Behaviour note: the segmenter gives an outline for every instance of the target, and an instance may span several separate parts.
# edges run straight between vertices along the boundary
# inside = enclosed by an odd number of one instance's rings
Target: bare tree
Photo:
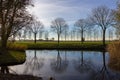
[[[108,28],[108,33],[109,41],[113,40],[113,29],[111,27],[109,30]]]
[[[27,28],[24,28],[23,30],[23,34],[24,42],[27,38]]]
[[[104,6],[99,6],[101,7],[98,7],[92,10],[92,15],[90,17],[91,20],[94,25],[99,25],[97,26],[101,27],[103,34],[102,38],[103,36],[103,44],[105,47],[105,37],[107,36],[105,36],[107,28],[111,26],[113,22],[113,16],[112,12],[108,7]]]
[[[20,29],[17,33],[17,36],[20,42],[22,35],[22,33]]]
[[[42,28],[39,32],[39,39],[42,40],[42,38],[44,31]]]
[[[34,19],[31,21],[31,25],[27,28],[30,30],[31,30],[31,31],[34,35],[34,43],[36,43],[36,40],[38,32],[44,28],[43,24],[41,24],[43,23]]]
[[[73,41],[75,40],[75,29],[73,28],[74,29],[70,30],[69,34],[72,42]]]
[[[26,10],[26,6],[29,5],[30,5],[30,0],[0,0],[0,23],[1,29],[0,27],[1,31],[0,29],[1,33],[1,47],[3,51],[2,52],[6,51],[7,43],[9,37],[14,34],[18,32],[19,30],[27,25],[31,19],[31,17]]]
[[[59,40],[61,39],[59,39],[61,35],[61,32],[62,34],[67,26],[68,26],[66,22],[63,18],[56,18],[56,19],[52,21],[51,28],[56,34],[57,32],[58,40],[58,46],[59,44]]]
[[[99,29],[98,28],[94,28],[93,31],[94,41],[97,41],[98,39],[99,33]]]
[[[115,23],[114,27],[116,30],[116,35],[119,40],[120,40],[120,2],[118,2],[117,7],[116,11],[115,9],[114,11],[114,15],[116,23]]]
[[[76,24],[74,24],[80,32],[81,34],[81,41],[83,44],[84,38],[84,33],[88,28],[88,24],[86,20],[84,19],[80,19],[76,22],[74,23]]]
[[[29,40],[31,40],[32,34],[31,30],[28,31],[28,36]]]
[[[116,21],[119,22],[120,20],[120,1],[118,1],[117,8],[118,9],[114,10],[114,16]]]
[[[63,33],[65,41],[67,40],[67,39],[69,28],[67,25],[64,29],[64,32]]]
[[[49,31],[47,30],[46,29],[44,36],[45,34],[44,38],[45,36],[45,40],[48,40],[49,35]]]
[[[115,34],[116,34],[117,39],[120,40],[120,23],[118,21],[114,26],[116,30]]]
[[[93,31],[94,30],[90,29],[86,31],[87,36],[87,40],[92,41],[91,37],[92,39],[92,33]]]

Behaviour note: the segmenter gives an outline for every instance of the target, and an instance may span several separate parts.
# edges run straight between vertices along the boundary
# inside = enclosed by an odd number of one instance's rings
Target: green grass
[[[82,50],[80,49],[85,50],[103,50],[105,48],[102,43],[103,42],[84,42],[82,45],[81,42],[67,41],[66,43],[65,41],[61,42],[60,43],[58,48],[58,43],[56,42],[46,42],[48,41],[44,42],[46,41],[42,42],[37,42],[36,44],[33,42],[26,42],[22,41],[24,42],[15,42],[15,44],[20,45],[26,45],[27,47],[27,49],[60,49],[75,50]],[[110,43],[108,42],[107,42],[106,45]]]
[[[0,55],[0,65],[3,66],[13,65],[23,63],[25,61],[26,57],[25,53],[24,52],[12,51],[8,51],[10,52]]]
[[[10,50],[21,51],[25,51],[27,49],[27,45],[21,44],[12,43],[8,43],[7,48]]]

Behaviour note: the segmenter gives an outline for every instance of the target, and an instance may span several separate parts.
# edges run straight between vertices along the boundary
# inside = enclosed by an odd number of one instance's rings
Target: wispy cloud
[[[34,0],[34,3],[35,7],[31,8],[29,8],[29,11],[33,14],[37,16],[45,25],[45,26],[49,26],[51,21],[55,19],[53,18],[59,17],[63,17],[67,22],[68,20],[69,25],[72,21],[73,22],[80,18],[84,18],[90,13],[91,9],[93,9],[95,7],[102,5],[106,5],[107,2],[107,6],[111,8],[115,8],[116,2],[118,0]]]

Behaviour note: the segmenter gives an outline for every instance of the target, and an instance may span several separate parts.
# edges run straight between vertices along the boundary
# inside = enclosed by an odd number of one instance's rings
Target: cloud
[[[84,18],[90,13],[91,9],[100,5],[104,5],[104,4],[108,3],[109,6],[113,8],[115,4],[115,0],[99,0],[101,1],[97,0],[34,0],[34,3],[35,7],[31,8],[28,9],[30,13],[31,13],[38,17],[40,21],[41,20],[44,23],[46,27],[49,27],[52,20],[53,20],[58,17],[62,17],[63,18],[67,21],[69,22],[67,23],[74,22],[80,18]]]

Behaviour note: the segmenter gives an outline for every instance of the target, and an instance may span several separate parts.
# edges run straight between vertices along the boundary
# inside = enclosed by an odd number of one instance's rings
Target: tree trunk
[[[4,36],[4,38],[1,38],[1,50],[0,54],[5,54],[7,50],[7,40]]]
[[[59,47],[59,42],[60,34],[58,34],[58,45]]]
[[[104,28],[103,33],[103,45],[105,48],[105,34],[106,30]]]
[[[36,43],[36,34],[38,33],[34,33],[34,43]]]
[[[81,32],[81,42],[83,45],[83,29]]]
[[[9,74],[9,68],[6,66],[2,66],[1,69],[1,73],[5,74]]]

